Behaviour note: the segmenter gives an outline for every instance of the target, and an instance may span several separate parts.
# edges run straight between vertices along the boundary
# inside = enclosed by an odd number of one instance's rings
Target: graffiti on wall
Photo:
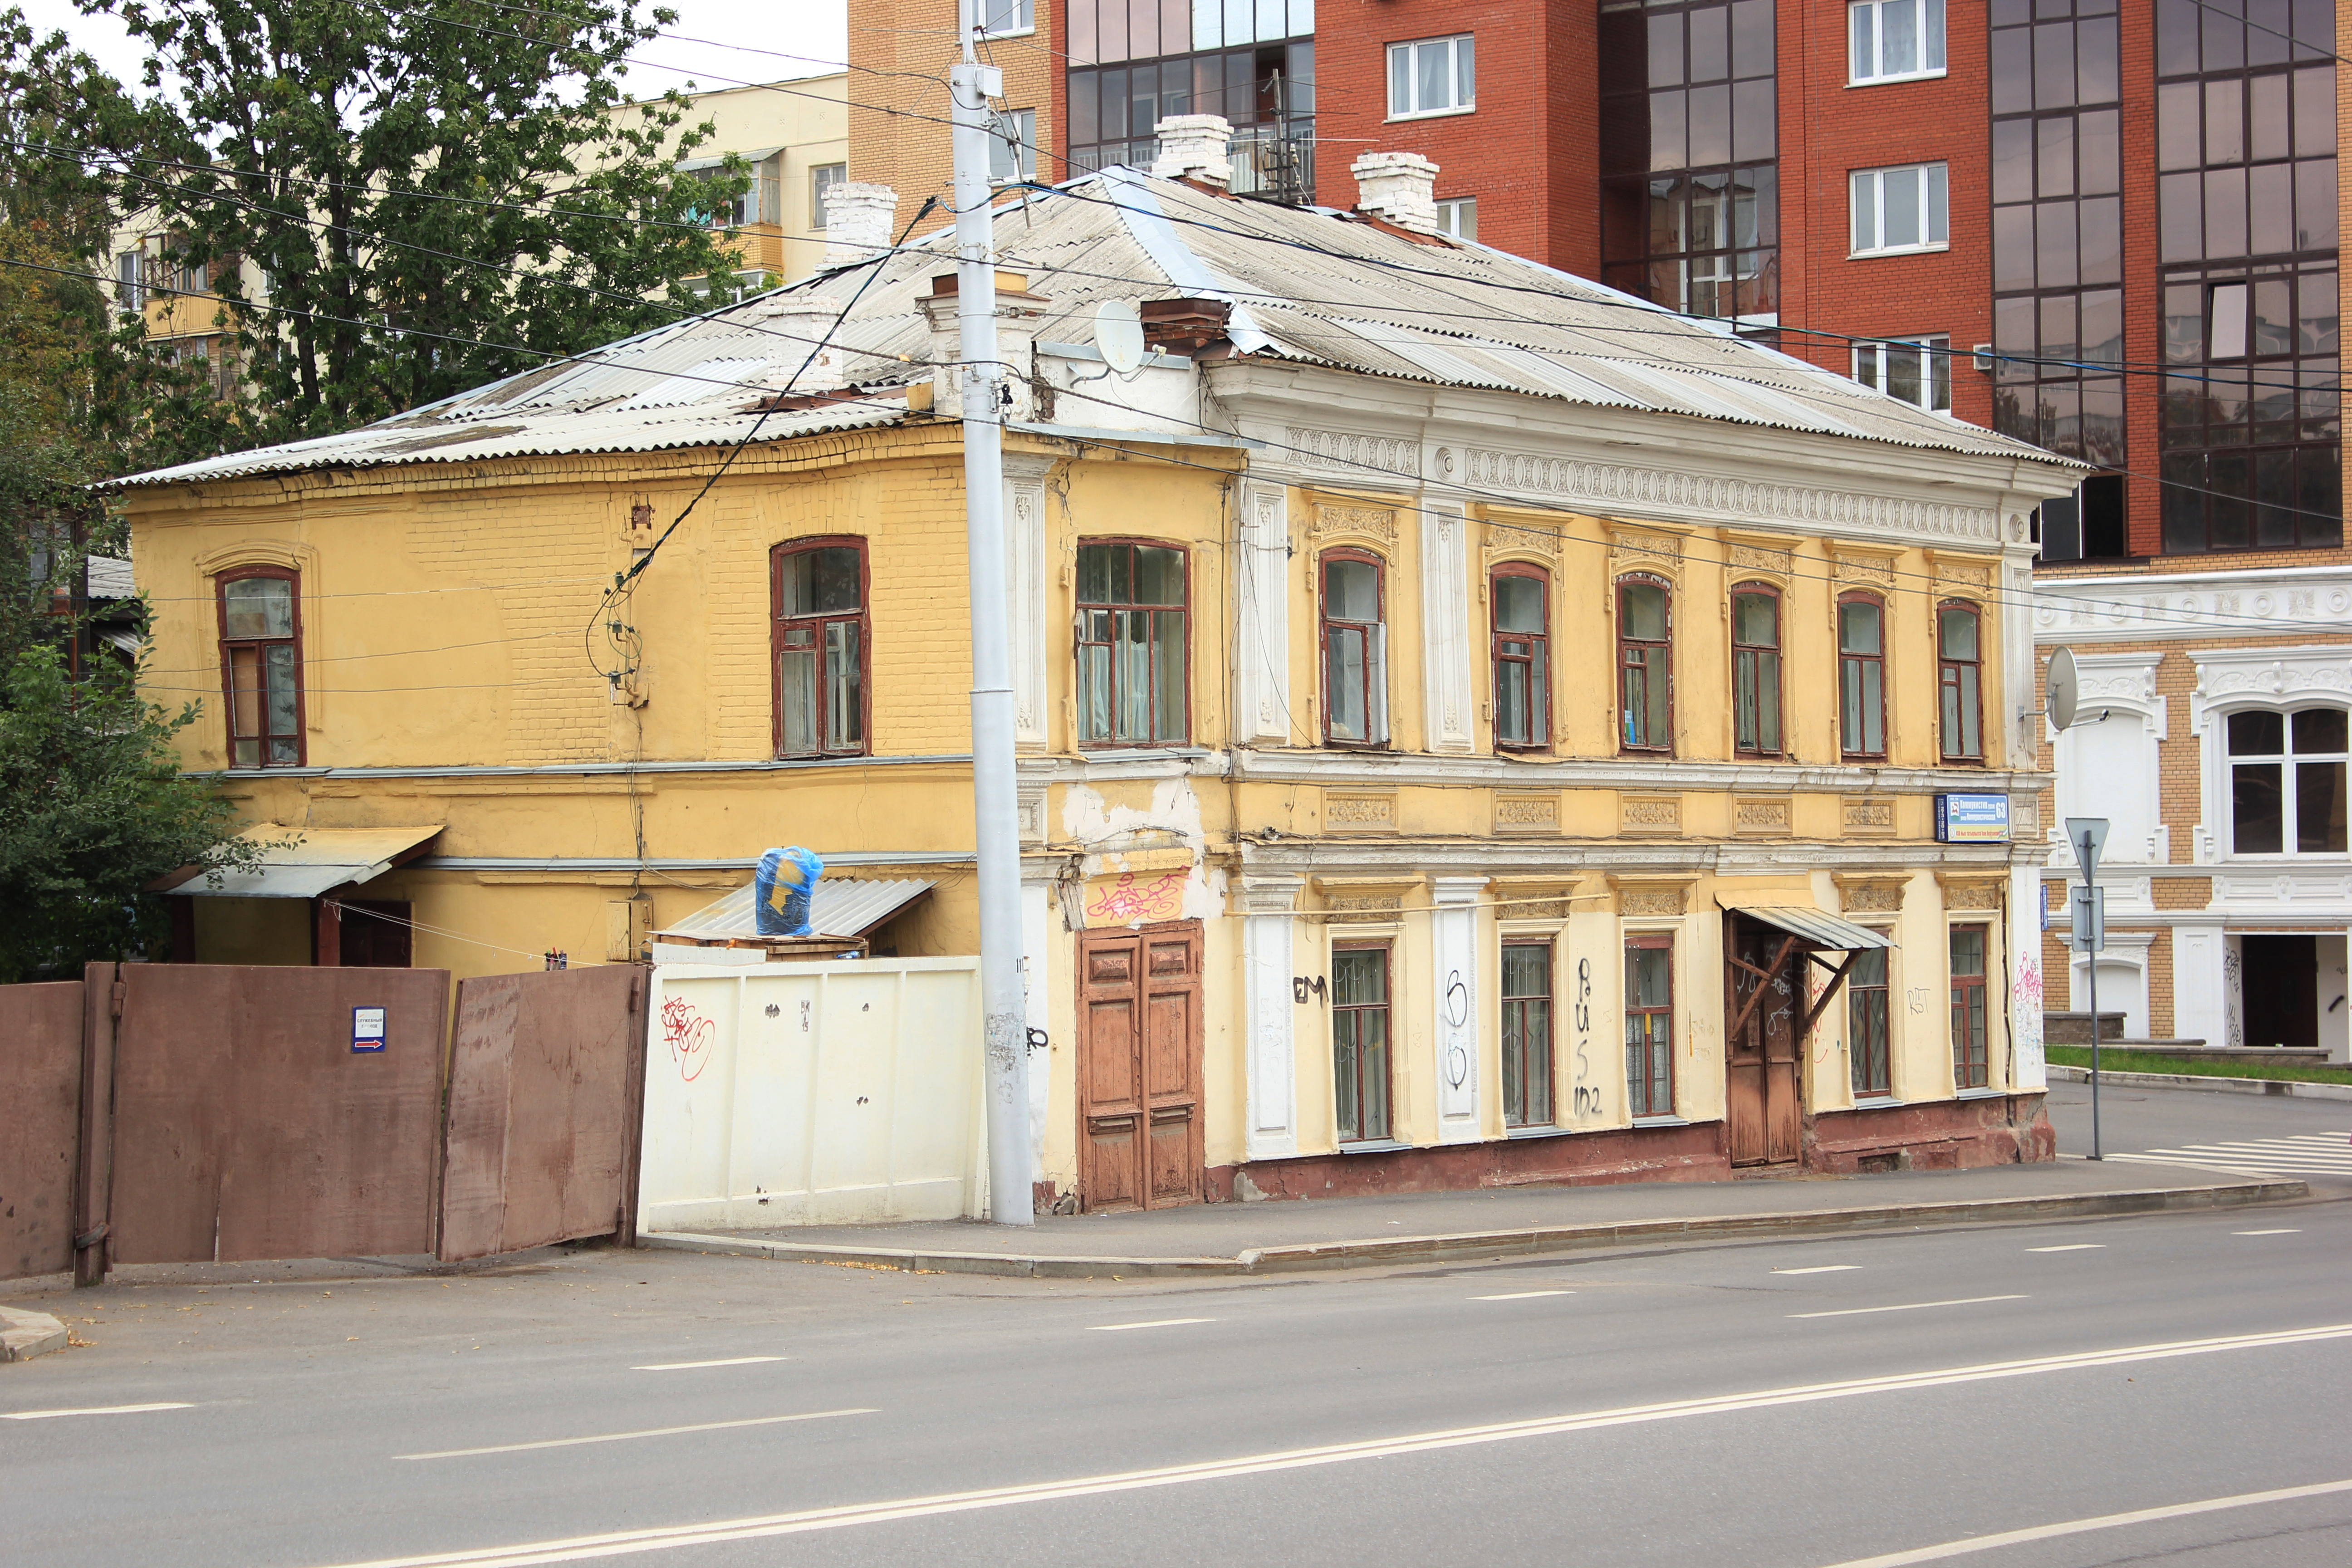
[[[1151,921],[1181,918],[1189,870],[1180,868],[1140,879],[1135,872],[1121,873],[1114,881],[1088,889],[1085,910],[1088,925],[1121,924],[1136,921]]]
[[[672,996],[664,1002],[661,1014],[665,1042],[684,1082],[695,1081],[708,1064],[716,1027],[715,1020],[701,1016],[687,999]]]
[[[1572,1020],[1574,1035],[1572,1102],[1575,1118],[1603,1114],[1601,1088],[1588,1083],[1591,1071],[1588,1050],[1591,1023],[1590,1001],[1592,991],[1591,958],[1579,959],[1576,968],[1577,991],[1572,1005]]]

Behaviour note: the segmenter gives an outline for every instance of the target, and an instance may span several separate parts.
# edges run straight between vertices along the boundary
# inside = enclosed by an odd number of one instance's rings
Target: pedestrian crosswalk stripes
[[[2185,1165],[2225,1173],[2252,1176],[2322,1175],[2352,1178],[2352,1132],[2337,1131],[2258,1140],[2221,1140],[2211,1142],[2106,1155],[2107,1160],[2147,1164]]]

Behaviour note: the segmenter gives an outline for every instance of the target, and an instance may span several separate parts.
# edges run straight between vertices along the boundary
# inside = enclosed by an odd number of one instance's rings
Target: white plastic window
[[[1945,0],[1866,0],[1850,6],[1851,82],[1858,84],[1934,77],[1945,74]]]
[[[1392,45],[1388,49],[1390,75],[1390,119],[1468,111],[1475,108],[1475,37],[1471,34]]]
[[[960,0],[961,25],[967,33],[975,28],[983,36],[1000,36],[1032,31],[1034,26],[1034,0]]]
[[[1948,248],[1948,167],[1941,163],[1853,172],[1852,178],[1852,248],[1854,256],[1895,254]]]
[[[1477,241],[1477,200],[1474,197],[1441,199],[1435,203],[1439,232],[1462,240],[1473,242]]]
[[[1853,376],[1860,384],[1931,411],[1947,413],[1950,407],[1949,338],[1938,335],[1859,344],[1853,348]]]

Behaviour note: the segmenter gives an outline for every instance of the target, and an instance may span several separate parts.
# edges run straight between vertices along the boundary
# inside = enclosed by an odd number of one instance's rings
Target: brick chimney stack
[[[1380,217],[1401,227],[1427,234],[1439,232],[1433,190],[1439,166],[1429,159],[1410,152],[1370,153],[1356,158],[1350,166],[1360,192],[1355,209]]]
[[[1162,118],[1154,127],[1160,151],[1150,173],[1160,178],[1187,178],[1222,189],[1230,185],[1233,170],[1228,153],[1233,132],[1230,122],[1219,115],[1192,114]]]
[[[863,183],[836,184],[827,194],[822,220],[827,246],[823,266],[831,268],[864,261],[889,247],[894,238],[895,214],[900,198],[889,185]]]

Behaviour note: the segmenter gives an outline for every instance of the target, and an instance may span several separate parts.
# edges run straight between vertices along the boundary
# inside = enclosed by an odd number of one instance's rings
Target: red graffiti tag
[[[686,999],[675,997],[666,1000],[662,1008],[663,1033],[673,1060],[678,1067],[684,1081],[693,1082],[709,1061],[709,1046],[716,1028],[714,1020],[701,1017]]]
[[[1099,890],[1086,910],[1090,920],[1108,921],[1168,919],[1181,913],[1188,872],[1178,868],[1147,882],[1138,883],[1135,873],[1122,873],[1112,887]]]

